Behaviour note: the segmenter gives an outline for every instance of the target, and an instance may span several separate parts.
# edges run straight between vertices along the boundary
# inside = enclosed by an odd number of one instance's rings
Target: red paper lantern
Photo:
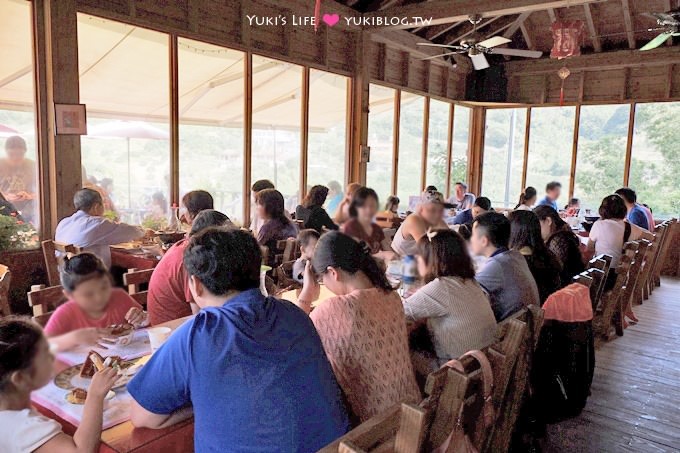
[[[582,40],[584,31],[584,26],[583,22],[579,20],[573,21],[558,21],[553,23],[551,27],[553,36],[554,44],[551,53],[551,58],[563,59],[568,57],[581,55],[580,44]]]

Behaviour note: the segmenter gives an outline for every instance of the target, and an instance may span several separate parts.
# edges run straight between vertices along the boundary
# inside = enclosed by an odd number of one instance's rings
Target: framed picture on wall
[[[86,108],[85,104],[55,104],[55,123],[56,135],[87,135],[86,112]]]

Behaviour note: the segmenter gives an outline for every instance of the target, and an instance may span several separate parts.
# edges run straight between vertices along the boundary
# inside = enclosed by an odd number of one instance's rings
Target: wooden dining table
[[[113,245],[115,246],[111,246],[111,265],[125,269],[135,269],[142,270],[155,268],[160,260],[159,256],[157,254],[145,252],[138,249],[127,248]]]
[[[179,453],[192,452],[194,448],[194,428],[193,417],[170,427],[157,430],[142,428],[135,428],[129,420],[125,422],[102,431],[99,453],[161,452],[166,453]],[[34,403],[34,407],[42,414],[61,423],[64,432],[72,436],[77,427],[64,420],[52,411]],[[160,324],[157,326],[167,326],[174,330],[193,316],[186,317]],[[67,368],[68,364],[55,359],[55,374]]]

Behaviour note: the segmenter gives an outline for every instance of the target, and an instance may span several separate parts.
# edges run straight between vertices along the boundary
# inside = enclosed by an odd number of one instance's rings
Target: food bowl
[[[160,240],[163,245],[173,244],[185,238],[185,233],[180,231],[181,232],[163,232],[159,231],[155,232],[155,236]]]

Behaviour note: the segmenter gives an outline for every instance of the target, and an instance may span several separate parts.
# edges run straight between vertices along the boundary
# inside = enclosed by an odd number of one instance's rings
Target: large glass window
[[[513,209],[522,190],[521,181],[524,162],[525,131],[526,125],[526,109],[495,109],[486,111],[486,127],[484,144],[482,195],[490,199],[494,205]]]
[[[432,99],[430,103],[429,117],[428,138],[427,164],[426,185],[435,185],[441,193],[446,193],[446,178],[448,159],[448,135],[449,115],[452,104]]]
[[[421,191],[421,176],[424,127],[424,115],[425,97],[405,92],[401,92],[401,100],[399,134],[398,166],[397,183],[397,194],[401,201],[400,208],[405,209],[409,208],[409,198],[419,196]]]
[[[227,214],[233,221],[242,222],[243,206],[243,163],[244,149],[243,145],[244,111],[244,53],[237,51],[181,38],[178,42],[179,52],[179,81],[180,195],[192,190],[202,189],[211,192],[215,201],[215,208]]]
[[[455,190],[454,186],[456,182],[466,182],[468,166],[470,119],[471,109],[467,107],[457,105],[454,107],[453,142],[451,168],[451,178],[449,191],[452,196]]]
[[[311,69],[310,74],[309,107],[309,119],[307,181],[309,186],[318,184],[325,185],[330,188],[327,206],[332,216],[342,198],[347,156],[347,100],[349,79],[344,76],[322,71]]]
[[[368,137],[368,145],[370,149],[370,161],[367,166],[367,185],[375,190],[379,195],[381,202],[385,202],[388,196],[392,195],[392,182],[393,164],[394,108],[395,90],[378,85],[371,84],[369,98]]]
[[[630,171],[629,184],[638,194],[638,202],[649,205],[656,218],[667,218],[673,216],[677,216],[680,211],[680,158],[680,129],[674,119],[680,115],[680,102],[669,103],[637,104],[635,115],[635,127],[633,139],[632,158]]]
[[[630,105],[613,105],[581,106],[574,196],[580,199],[583,207],[592,209],[596,211],[603,197],[613,192],[622,186],[623,182],[629,118],[630,112]]]
[[[37,232],[40,222],[40,209],[37,179],[37,155],[35,135],[31,3],[21,0],[0,1],[0,76],[0,191],[5,200],[0,200],[0,223],[2,230],[0,237],[0,250],[11,248],[16,249],[38,247]]]
[[[99,191],[104,197],[107,216],[133,223],[147,223],[160,209],[168,204],[170,181],[169,122],[169,43],[167,35],[134,26],[90,16],[78,14],[78,46],[81,102],[88,106],[88,134],[82,141],[83,184]]]
[[[575,116],[575,107],[542,107],[532,109],[529,146],[529,155],[527,165],[527,186],[532,186],[536,188],[539,195],[539,199],[543,196],[546,184],[552,181],[559,181],[562,185],[562,195],[557,202],[559,207],[563,207],[567,204],[573,146],[573,139]]]
[[[251,178],[253,182],[260,179],[269,179],[284,196],[286,210],[294,211],[299,202],[301,142],[301,113],[302,67],[292,64],[254,55],[252,61],[253,68],[252,119],[253,124],[252,139],[252,165]]]

